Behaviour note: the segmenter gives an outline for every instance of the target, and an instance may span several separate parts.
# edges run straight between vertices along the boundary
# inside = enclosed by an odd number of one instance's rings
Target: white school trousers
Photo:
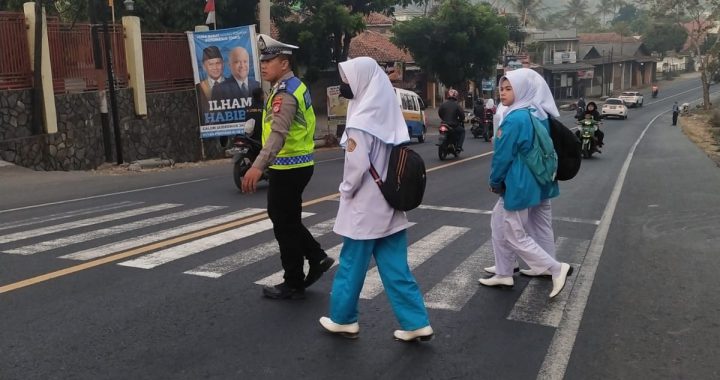
[[[543,200],[539,205],[525,209],[513,211],[509,211],[504,208],[504,199],[500,197],[493,210],[491,219],[492,241],[496,267],[496,273],[501,276],[512,276],[516,260],[518,256],[534,271],[539,273],[549,269],[553,265],[558,263],[555,259],[555,248],[554,235],[552,227],[552,216],[551,203],[549,199]]]

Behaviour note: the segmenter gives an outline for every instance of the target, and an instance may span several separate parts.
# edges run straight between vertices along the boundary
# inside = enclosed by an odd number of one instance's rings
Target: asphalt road
[[[290,302],[262,299],[259,284],[276,282],[280,267],[271,227],[264,217],[265,185],[254,195],[241,195],[232,184],[230,163],[160,172],[113,175],[86,172],[38,173],[12,167],[0,168],[0,379],[280,379],[284,378],[561,379],[707,379],[720,377],[720,347],[717,238],[720,170],[669,121],[672,100],[689,101],[701,97],[698,78],[667,83],[658,99],[646,98],[644,108],[631,110],[629,120],[606,120],[604,153],[584,161],[579,176],[561,184],[561,196],[552,203],[559,258],[574,264],[577,272],[559,298],[549,302],[550,280],[519,277],[510,291],[477,286],[484,265],[492,265],[489,220],[496,196],[486,190],[492,144],[468,137],[461,158],[439,162],[435,149],[436,129],[431,128],[427,143],[414,145],[429,167],[427,192],[422,207],[409,213],[412,269],[425,296],[436,338],[425,344],[403,344],[392,340],[392,331],[398,327],[375,274],[371,269],[360,303],[361,338],[353,342],[324,333],[316,320],[327,312],[333,269],[307,292],[307,300]],[[315,174],[305,193],[305,220],[329,254],[337,254],[341,239],[330,231],[338,205],[333,198],[342,175],[342,151],[318,151]],[[562,119],[569,122],[573,113],[566,112]]]

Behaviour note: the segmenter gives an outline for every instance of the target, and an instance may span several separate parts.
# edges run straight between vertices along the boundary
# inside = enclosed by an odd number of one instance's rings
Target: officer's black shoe
[[[273,286],[267,286],[263,287],[263,296],[272,299],[305,299],[305,294],[304,289],[290,287],[290,286],[284,283]]]
[[[313,284],[334,264],[335,260],[331,257],[328,256],[316,263],[310,263],[310,267],[307,275],[304,281],[304,285],[306,288]]]

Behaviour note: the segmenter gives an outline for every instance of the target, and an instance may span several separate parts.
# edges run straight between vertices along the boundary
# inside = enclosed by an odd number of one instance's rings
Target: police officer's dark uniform
[[[262,117],[262,138],[263,148],[252,166],[262,171],[269,166],[268,213],[273,223],[274,233],[279,245],[282,265],[284,270],[284,282],[275,286],[263,288],[263,293],[266,297],[276,299],[291,299],[304,298],[304,288],[314,283],[335,261],[326,254],[301,221],[302,201],[302,193],[311,178],[314,168],[313,154],[314,148],[315,116],[308,88],[290,70],[274,83],[265,105]],[[260,34],[257,41],[262,61],[269,61],[280,55],[291,55],[293,50],[299,47],[279,42],[266,35]],[[305,257],[310,262],[310,269],[306,278],[303,269]]]

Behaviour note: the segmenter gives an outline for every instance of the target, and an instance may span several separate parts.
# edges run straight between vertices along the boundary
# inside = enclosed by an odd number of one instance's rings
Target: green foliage
[[[498,55],[508,39],[507,20],[499,16],[486,4],[472,5],[466,0],[446,0],[438,9],[436,14],[429,18],[421,17],[396,25],[393,29],[395,35],[393,39],[394,43],[409,50],[419,65],[429,74],[437,76],[440,81],[446,85],[460,88],[466,80],[486,76],[491,73],[497,61]]]
[[[588,4],[586,0],[569,0],[565,7],[565,14],[566,18],[565,21],[566,23],[568,18],[571,22],[573,27],[577,27],[579,21],[581,21],[588,12]]]
[[[526,26],[532,23],[536,23],[540,21],[540,17],[539,16],[542,9],[542,0],[510,0],[509,2],[512,8],[519,16],[520,23],[522,26]]]
[[[418,4],[424,4],[426,0],[275,0],[271,11],[271,15],[279,30],[281,39],[285,42],[302,46],[296,57],[299,64],[306,68],[305,79],[311,82],[315,80],[321,71],[347,59],[352,38],[366,28],[362,17],[372,12],[392,14],[396,5],[405,6],[413,3]]]
[[[660,23],[651,25],[646,31],[643,41],[644,43],[650,50],[663,54],[667,51],[673,50],[678,52],[682,48],[687,38],[688,34],[686,29],[675,24]]]

